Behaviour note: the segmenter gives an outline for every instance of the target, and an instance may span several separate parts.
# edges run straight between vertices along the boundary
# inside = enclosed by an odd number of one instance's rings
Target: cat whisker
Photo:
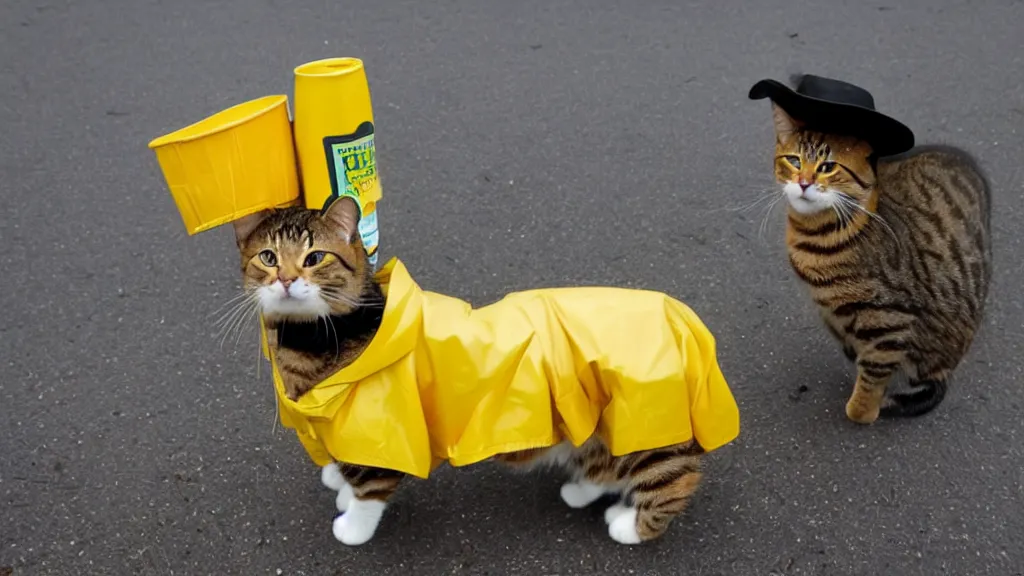
[[[851,221],[852,223],[853,216],[848,207],[841,199],[840,201],[832,204],[832,208],[839,220],[840,227],[846,227]]]
[[[766,231],[769,219],[775,206],[785,197],[783,193],[779,191],[774,199],[768,204],[760,224],[758,234],[759,238],[764,239],[764,235]]]
[[[847,208],[861,212],[871,219],[879,223],[895,241],[898,247],[901,245],[900,239],[890,225],[878,214],[867,209],[854,199],[841,194],[840,197]]]
[[[223,309],[231,306],[226,312],[223,312],[219,318],[212,323],[216,326],[226,323],[238,310],[248,305],[255,304],[257,300],[257,296],[255,292],[246,292],[233,298],[226,304],[220,307]],[[215,311],[211,316],[218,313]]]
[[[330,338],[332,324],[327,316],[322,316],[317,319],[323,318],[327,333],[328,338]],[[336,348],[335,357],[336,361],[340,356],[340,335],[335,331],[336,336],[335,341]]]
[[[262,336],[262,331],[261,330],[260,344],[262,345],[256,347],[257,351],[256,358],[256,368],[257,380],[261,379],[261,370],[263,362]]]
[[[323,321],[328,339],[330,336],[330,322],[328,318],[323,315],[318,315],[316,318],[316,329],[318,334],[320,322]]]
[[[223,313],[211,323],[215,326],[219,326],[225,323],[239,311],[250,303],[247,301],[241,301],[232,305],[230,309]]]
[[[321,286],[320,289],[321,293],[344,299],[349,302],[357,303],[358,305],[362,306],[378,304],[383,304],[385,301],[385,297],[378,295],[370,295],[369,297],[365,295],[361,295],[355,298],[343,292],[338,288],[327,286]]]
[[[841,226],[844,224],[843,219],[843,215],[840,211],[838,203],[831,205],[832,210],[836,216],[839,221]]]
[[[741,206],[730,206],[710,211],[708,212],[711,213],[718,211],[741,212],[746,212],[755,208],[773,199],[778,193],[777,191],[770,189],[760,191],[759,196],[753,201]]]
[[[232,309],[214,322],[214,326],[218,326],[223,330],[227,330],[241,317],[250,309],[257,307],[257,299],[253,297],[244,300],[234,305]]]
[[[235,329],[248,315],[250,308],[245,308],[239,310],[231,319],[220,327],[217,334],[221,336],[221,345],[222,347],[228,336],[233,333]]]
[[[330,304],[338,306],[342,306],[353,310],[358,309],[362,307],[358,303],[354,303],[350,301],[343,299],[328,297],[323,299]]]
[[[844,220],[843,224],[848,225],[852,223],[855,217],[855,215],[852,210],[844,204],[841,208],[844,215]]]
[[[230,298],[216,309],[209,315],[217,314],[222,312],[230,306],[245,298],[249,297],[252,294],[248,291],[243,290],[243,291]]]
[[[235,331],[236,327],[240,326],[246,316],[247,310],[239,314],[232,320],[230,324],[225,325],[222,331],[220,343],[220,347],[223,349],[229,337]]]
[[[222,346],[227,335],[231,332],[232,328],[245,314],[249,308],[243,304],[236,307],[229,316],[219,323],[219,334],[222,335]]]
[[[233,311],[229,319],[225,320],[221,328],[221,340],[220,345],[222,349],[231,333],[237,334],[235,342],[236,346],[245,327],[259,310],[258,302],[255,296],[239,304]]]
[[[384,304],[384,299],[380,298],[360,298],[356,299],[342,293],[326,291],[321,288],[321,297],[330,303],[342,304],[354,308],[361,308],[369,306]]]
[[[355,298],[345,295],[328,295],[327,297],[350,305],[354,307],[363,307],[381,305],[385,302],[383,299],[369,299]]]
[[[238,325],[236,329],[237,333],[235,341],[236,348],[240,342],[242,335],[246,332],[246,328],[252,325],[252,320],[256,319],[256,315],[258,311],[257,307],[253,306],[246,314],[243,319]]]

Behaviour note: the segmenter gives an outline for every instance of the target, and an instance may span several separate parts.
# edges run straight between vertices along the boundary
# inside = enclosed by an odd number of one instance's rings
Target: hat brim
[[[858,137],[868,142],[879,156],[887,156],[902,153],[914,147],[915,139],[912,130],[900,122],[875,110],[855,105],[834,102],[804,95],[775,80],[767,79],[758,82],[750,89],[748,97],[753,100],[769,98],[793,118],[804,123],[812,130]]]

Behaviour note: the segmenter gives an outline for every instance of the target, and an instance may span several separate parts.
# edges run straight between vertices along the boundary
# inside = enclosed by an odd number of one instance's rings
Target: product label
[[[328,162],[332,192],[332,196],[326,200],[328,204],[335,199],[348,196],[356,200],[360,208],[359,232],[372,264],[376,268],[379,237],[376,209],[369,213],[365,213],[366,204],[380,199],[381,193],[376,164],[374,137],[374,128],[372,122],[362,122],[354,133],[343,136],[328,136],[323,140]]]
[[[369,214],[361,217],[358,228],[363,243],[369,256],[369,260],[372,266],[376,269],[378,258],[378,252],[377,254],[379,240],[378,219],[378,211],[375,210]]]

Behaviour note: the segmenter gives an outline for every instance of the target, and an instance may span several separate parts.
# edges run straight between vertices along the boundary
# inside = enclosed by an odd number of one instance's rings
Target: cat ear
[[[803,127],[803,123],[794,119],[778,105],[773,102],[772,105],[774,123],[777,139],[780,141]]]
[[[235,232],[237,244],[241,247],[244,242],[252,233],[269,215],[271,211],[263,210],[258,212],[248,215],[233,221],[233,225]]]
[[[335,226],[337,231],[348,243],[352,243],[356,236],[360,214],[360,209],[355,199],[345,196],[335,200],[325,208],[323,216],[327,221]]]

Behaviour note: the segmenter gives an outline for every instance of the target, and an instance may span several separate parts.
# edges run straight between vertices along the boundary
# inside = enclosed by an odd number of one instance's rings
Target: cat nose
[[[807,189],[811,184],[812,183],[806,180],[802,179],[801,178],[798,183],[802,190],[806,192]]]
[[[286,292],[287,292],[291,284],[294,282],[295,278],[290,278],[282,276],[279,276],[279,280]]]

